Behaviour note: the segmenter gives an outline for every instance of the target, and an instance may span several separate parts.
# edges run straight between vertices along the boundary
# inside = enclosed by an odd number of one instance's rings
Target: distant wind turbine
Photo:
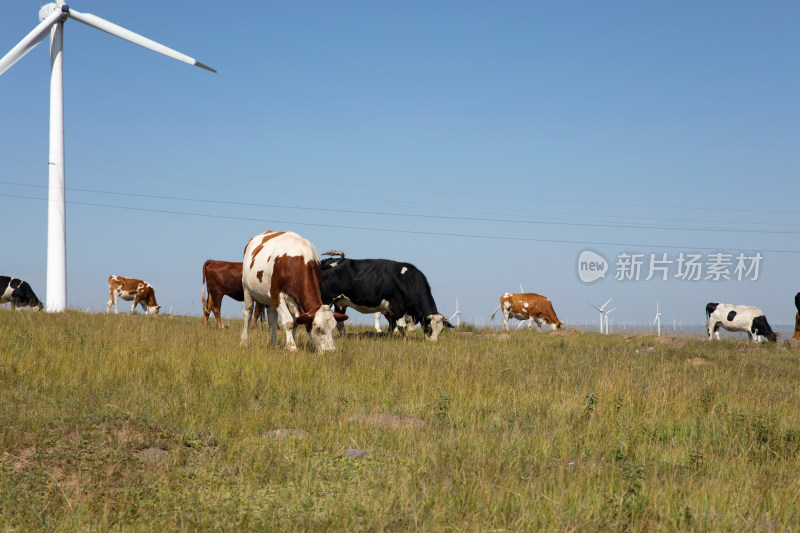
[[[458,298],[457,297],[456,306],[456,312],[451,316],[449,320],[452,322],[455,317],[456,319],[456,326],[457,328],[460,324],[462,319],[462,315],[460,311],[459,306]]]
[[[94,15],[73,10],[62,0],[56,0],[41,7],[39,13],[40,23],[0,60],[0,76],[31,50],[49,34],[51,58],[50,99],[49,191],[48,220],[47,273],[46,308],[48,312],[58,312],[66,309],[66,235],[64,149],[63,100],[63,27],[66,20],[70,18],[89,26],[175,59],[213,72],[217,71],[190,57]]]
[[[657,300],[657,312],[655,316],[654,323],[655,324],[657,324],[657,336],[661,336],[661,314],[659,308],[659,303]]]
[[[613,308],[605,312],[605,333],[608,335],[610,333],[609,324],[609,319],[608,315],[609,315],[618,308]]]
[[[605,302],[602,306],[596,306],[593,304],[589,303],[590,306],[598,310],[600,314],[600,333],[602,334],[604,331],[604,322],[605,308],[610,302],[614,298],[610,298],[609,300]]]

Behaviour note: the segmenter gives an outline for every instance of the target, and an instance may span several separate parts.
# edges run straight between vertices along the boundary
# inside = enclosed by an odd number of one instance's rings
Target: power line
[[[800,250],[740,249],[717,247],[680,246],[672,245],[658,245],[650,243],[630,243],[577,240],[548,239],[528,237],[516,237],[500,235],[471,234],[427,231],[340,225],[245,217],[188,212],[137,207],[123,206],[68,200],[67,203],[78,205],[174,215],[268,223],[364,231],[398,233],[434,236],[469,238],[530,242],[542,242],[564,244],[573,244],[603,246],[646,247],[664,249],[695,250],[727,251],[800,254]],[[47,202],[46,198],[41,198],[0,193],[1,196]]]
[[[177,196],[156,195],[70,187],[69,191],[153,199],[196,202],[227,205],[267,208],[287,209],[348,214],[388,216],[442,220],[522,224],[591,227],[634,229],[647,229],[677,231],[696,231],[795,235],[800,235],[800,230],[783,230],[763,229],[699,227],[629,224],[616,224],[593,222],[571,222],[549,218],[544,220],[534,217],[527,217],[529,220],[519,220],[440,215],[418,214],[344,209],[322,208],[294,205],[270,204],[206,199]],[[3,184],[35,188],[49,188],[45,185],[37,185],[6,181],[0,181]],[[715,222],[729,224],[734,222],[720,221]],[[785,224],[793,227],[797,224]],[[776,223],[770,225],[785,225]]]
[[[706,207],[615,202],[606,202],[538,197],[529,197],[453,191],[439,191],[431,189],[423,189],[392,187],[360,184],[354,185],[338,181],[314,180],[299,178],[290,178],[251,173],[211,170],[132,161],[127,161],[89,156],[71,155],[71,157],[116,163],[190,172],[215,175],[244,177],[265,180],[286,182],[295,184],[300,183],[315,185],[332,185],[338,187],[369,189],[383,191],[432,194],[457,197],[538,202],[584,205],[591,205],[609,207],[628,207],[654,209],[675,209],[701,211],[773,214],[800,214],[800,211],[784,210],[773,210],[742,208],[728,208]],[[71,164],[70,167],[117,173],[121,172],[118,168],[112,169],[94,167]],[[47,162],[38,159],[29,161],[47,165]],[[4,157],[25,160],[16,156],[0,155]]]

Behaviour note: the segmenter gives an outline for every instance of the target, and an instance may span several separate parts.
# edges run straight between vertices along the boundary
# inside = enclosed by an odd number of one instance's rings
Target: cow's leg
[[[509,329],[508,324],[509,316],[510,314],[508,309],[504,308],[503,311],[503,330],[508,331]]]
[[[222,295],[220,295],[219,298],[214,301],[212,299],[212,306],[211,311],[214,315],[217,323],[218,329],[222,329],[224,328],[221,317],[221,305]],[[207,318],[206,320],[206,326],[207,324]],[[256,310],[258,307],[256,305]]]
[[[110,311],[111,306],[113,305],[115,309],[115,313],[117,313],[117,299],[114,290],[110,290],[110,294],[109,299],[107,303],[107,308],[106,313],[109,313]]]
[[[284,328],[286,333],[286,349],[292,351],[296,351],[297,347],[294,338],[294,333],[296,329],[294,318],[289,310],[285,295],[281,294],[279,297],[279,302],[277,306],[277,311],[280,316]]]
[[[720,328],[720,324],[721,323],[717,322],[714,327],[714,332],[716,339],[716,340],[720,340],[719,330]]]
[[[374,327],[377,333],[381,333],[382,331],[380,325],[380,321],[381,313],[377,311],[374,315]]]
[[[336,323],[336,327],[342,337],[346,335],[345,321],[341,321]],[[334,312],[345,314],[346,310],[346,307],[342,308],[334,304]]]
[[[130,313],[133,314],[137,305],[139,302],[139,294],[137,293],[134,298],[133,300],[133,304]]]
[[[388,336],[392,334],[397,328],[397,322],[398,321],[393,318],[395,316],[388,312],[385,316],[389,324],[386,334]]]
[[[240,344],[243,346],[247,346],[249,341],[248,337],[250,322],[250,318],[252,314],[254,305],[254,301],[249,291],[245,288],[244,293],[243,324],[243,330],[241,336]]]
[[[533,326],[534,322],[534,318],[532,317],[530,317],[528,321],[528,329],[531,330]]]
[[[265,306],[259,302],[255,302],[253,314],[251,320],[251,328],[256,326],[259,318],[262,318],[262,323],[263,321],[262,313],[264,312]]]
[[[277,345],[278,343],[277,331],[278,327],[277,325],[278,315],[276,308],[271,306],[267,308],[267,316],[270,333],[271,341],[271,345]]]

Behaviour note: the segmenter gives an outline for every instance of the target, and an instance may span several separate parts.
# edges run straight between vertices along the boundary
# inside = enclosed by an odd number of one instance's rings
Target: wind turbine
[[[655,324],[657,324],[657,336],[661,336],[661,314],[659,308],[659,303],[657,300],[657,312],[655,316],[654,323]]]
[[[73,10],[62,0],[56,0],[41,7],[39,11],[40,23],[0,60],[0,76],[29,52],[49,34],[51,62],[50,95],[49,185],[46,308],[48,312],[58,312],[66,309],[66,239],[63,100],[63,27],[68,18],[183,62],[214,72],[216,71],[190,57],[94,15]]]
[[[589,305],[596,309],[600,312],[600,329],[601,335],[604,331],[604,320],[605,310],[604,312],[606,305],[614,298],[610,298],[609,300],[605,302],[602,306],[599,307],[589,303]]]
[[[608,335],[610,333],[609,326],[609,319],[608,315],[610,314],[618,308],[613,308],[605,312],[605,333]]]
[[[451,316],[449,320],[452,322],[454,318],[457,318],[456,325],[457,328],[459,326],[462,319],[462,315],[459,309],[459,305],[457,297],[456,308],[456,312]]]

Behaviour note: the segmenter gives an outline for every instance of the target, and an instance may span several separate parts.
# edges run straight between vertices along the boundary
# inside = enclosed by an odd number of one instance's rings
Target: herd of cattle
[[[294,336],[299,326],[304,326],[318,352],[334,350],[333,329],[337,327],[343,335],[347,308],[375,315],[375,327],[380,332],[379,319],[381,314],[389,321],[390,331],[399,331],[402,336],[419,324],[428,340],[435,341],[444,329],[453,327],[445,316],[438,312],[429,284],[423,273],[412,264],[382,259],[349,260],[339,251],[327,252],[328,258],[321,260],[313,244],[295,233],[267,231],[252,238],[246,245],[242,262],[207,260],[202,267],[203,292],[202,297],[204,320],[207,327],[210,314],[215,314],[218,327],[222,327],[221,300],[225,296],[244,303],[241,342],[247,345],[249,330],[266,309],[272,343],[277,345],[277,317],[281,318],[286,334],[286,349],[297,350]],[[778,336],[770,327],[763,312],[756,307],[709,303],[706,307],[706,328],[709,339],[719,338],[719,328],[746,332],[752,341],[759,342],[765,338],[775,343]],[[549,298],[533,293],[506,293],[501,296],[499,305],[492,316],[502,309],[503,327],[507,331],[509,318],[529,321],[528,327],[548,325],[554,330],[562,327]],[[118,299],[132,301],[131,314],[139,304],[147,314],[158,314],[160,309],[152,285],[142,280],[113,275],[108,278],[109,294],[106,312],[113,306],[116,314]],[[44,307],[26,281],[0,275],[0,304],[10,302],[12,309],[24,307],[40,310]],[[797,293],[794,339],[800,339],[800,293]]]

